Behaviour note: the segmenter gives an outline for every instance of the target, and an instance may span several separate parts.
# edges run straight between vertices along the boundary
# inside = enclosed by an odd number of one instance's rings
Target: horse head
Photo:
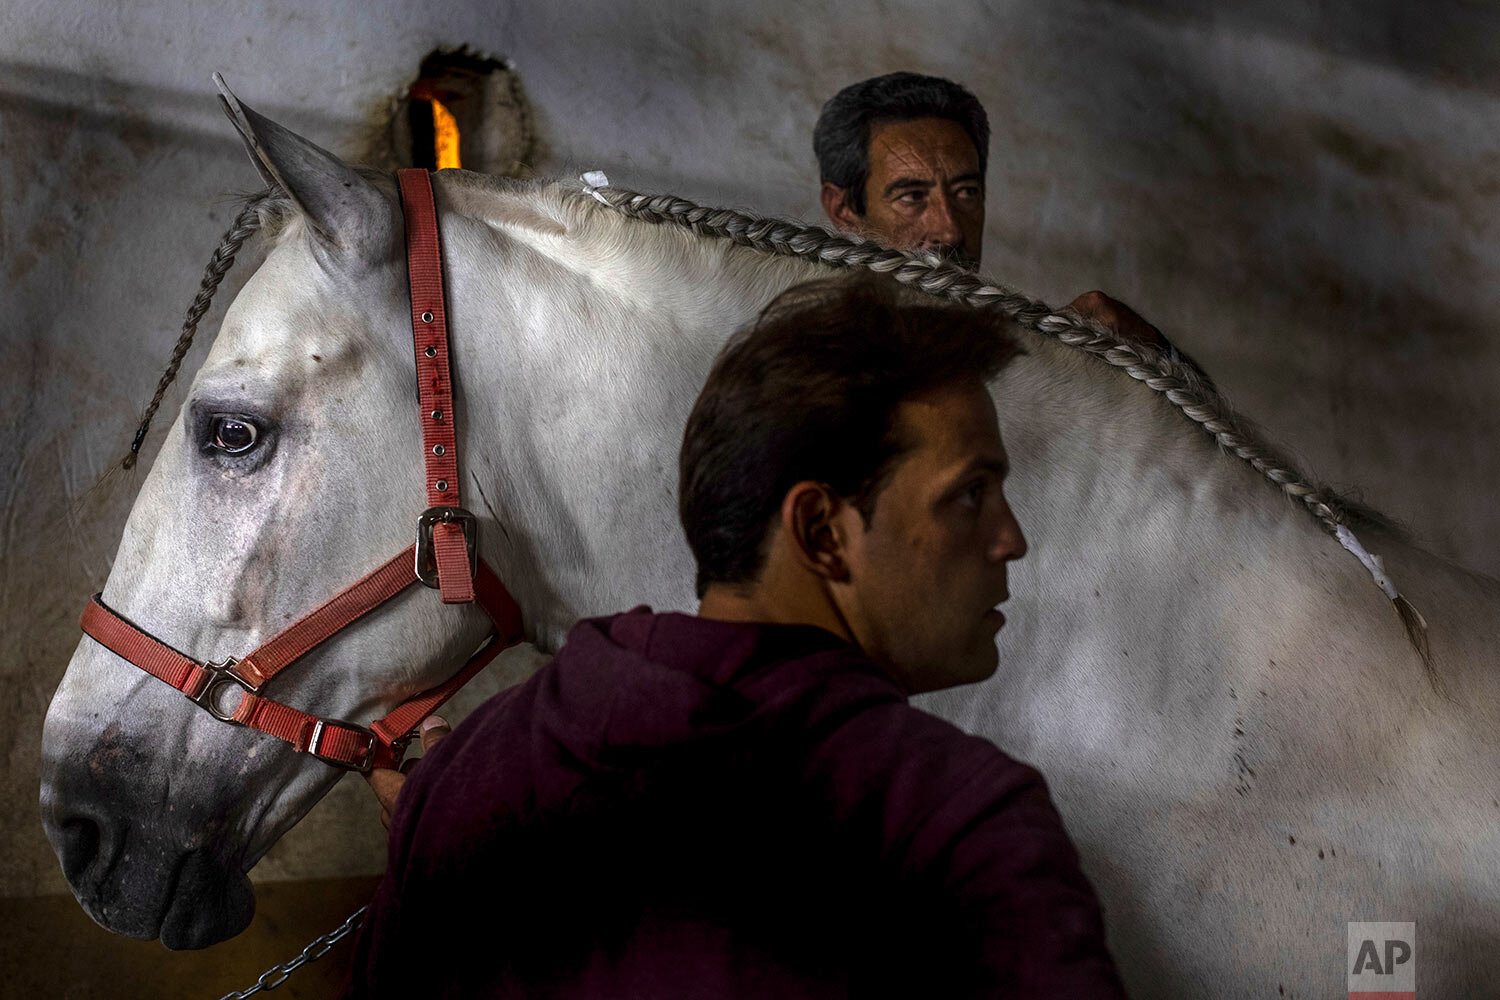
[[[135,501],[101,599],[110,609],[196,661],[239,657],[411,543],[417,515],[425,505],[401,214],[392,185],[357,171],[311,143],[241,105],[225,90],[225,107],[266,181],[280,190],[274,247],[234,301]],[[42,800],[43,822],[73,892],[92,918],[110,930],[179,948],[204,947],[241,931],[254,911],[247,871],[343,773],[259,732],[226,724],[86,636],[76,649],[44,722]],[[484,636],[484,615],[471,606],[448,607],[416,586],[297,661],[267,691],[277,700],[329,718],[369,720],[435,682]]]

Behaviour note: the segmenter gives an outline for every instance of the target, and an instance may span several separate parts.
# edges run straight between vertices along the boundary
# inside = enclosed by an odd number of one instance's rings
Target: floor
[[[149,997],[158,1000],[213,1000],[251,985],[269,967],[298,955],[309,941],[333,929],[370,898],[378,879],[364,878],[258,884],[258,909],[249,929],[229,941],[198,952],[172,952],[155,941],[138,941],[116,936],[97,926],[70,896],[0,900],[0,995],[16,998],[46,997],[73,1000]],[[347,972],[354,935],[344,938],[321,960],[303,966],[270,996],[283,1000],[334,998]]]

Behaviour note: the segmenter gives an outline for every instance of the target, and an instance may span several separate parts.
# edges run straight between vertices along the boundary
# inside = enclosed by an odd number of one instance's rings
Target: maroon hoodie
[[[922,996],[1123,997],[1105,944],[1099,907],[1038,772],[919,709],[855,647],[815,627],[728,623],[639,609],[616,617],[579,622],[555,659],[527,682],[490,700],[436,747],[403,787],[391,825],[388,867],[358,940],[349,996],[613,998]]]

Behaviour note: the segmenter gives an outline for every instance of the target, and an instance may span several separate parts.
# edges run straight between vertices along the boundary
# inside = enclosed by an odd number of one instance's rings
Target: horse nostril
[[[100,826],[92,820],[82,817],[71,817],[60,823],[58,851],[64,874],[69,883],[76,886],[98,856],[100,845]]]

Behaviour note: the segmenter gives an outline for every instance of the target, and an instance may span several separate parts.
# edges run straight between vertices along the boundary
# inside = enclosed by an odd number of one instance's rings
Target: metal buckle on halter
[[[218,663],[203,662],[199,667],[210,675],[196,695],[186,695],[190,701],[202,708],[218,720],[237,726],[244,725],[233,717],[243,700],[243,694],[232,710],[226,714],[216,706],[216,696],[227,684],[236,686],[247,694],[255,694],[258,689],[236,671],[238,660],[232,657]]]
[[[433,529],[437,523],[461,524],[464,535],[471,579],[476,573],[478,553],[477,545],[478,523],[476,517],[468,510],[460,507],[436,506],[428,509],[419,516],[415,560],[415,575],[425,586],[436,589],[440,587],[433,546]]]
[[[364,773],[371,770],[379,740],[372,730],[358,724],[342,720],[317,718],[305,752],[316,759],[335,767]],[[324,735],[329,726],[355,732],[369,739],[361,761],[354,763],[325,755],[320,750]]]
[[[399,769],[405,758],[406,753],[411,743],[418,740],[419,732],[416,728],[390,742],[391,752],[394,761],[393,768]]]

